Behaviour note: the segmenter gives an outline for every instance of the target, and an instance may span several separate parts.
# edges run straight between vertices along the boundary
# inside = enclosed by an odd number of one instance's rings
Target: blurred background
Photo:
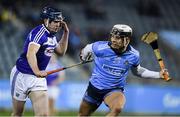
[[[12,109],[10,92],[9,79],[10,72],[22,50],[25,39],[30,30],[43,22],[40,19],[40,10],[45,6],[55,6],[62,10],[65,20],[68,24],[70,31],[69,43],[68,50],[65,56],[58,60],[65,66],[79,62],[79,52],[86,44],[101,40],[108,40],[111,28],[116,24],[129,24],[133,29],[133,38],[131,43],[136,49],[140,51],[141,57],[141,65],[152,70],[160,70],[159,66],[151,47],[140,41],[142,34],[149,31],[156,31],[159,35],[159,39],[158,41],[160,50],[166,66],[173,80],[169,82],[166,82],[162,80],[146,79],[139,78],[134,76],[130,73],[127,79],[127,85],[125,94],[127,98],[125,109],[123,111],[122,115],[180,115],[180,21],[180,0],[26,0],[28,1],[20,0],[1,0],[0,3],[0,79],[0,111],[4,111],[7,111],[7,115],[10,115]],[[62,112],[75,112],[72,114],[77,115],[79,105],[87,85],[93,63],[87,63],[89,64],[66,70],[66,78],[64,82],[58,86],[62,90],[57,101],[56,106],[60,116]],[[104,103],[97,111],[103,116],[108,110]],[[31,105],[29,101],[26,103],[27,109],[31,110]],[[4,114],[0,112],[0,116]]]

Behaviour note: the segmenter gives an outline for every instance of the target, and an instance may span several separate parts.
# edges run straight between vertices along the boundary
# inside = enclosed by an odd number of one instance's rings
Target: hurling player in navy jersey
[[[151,71],[147,69],[140,66],[140,56],[138,51],[132,47],[129,43],[131,39],[132,35],[132,30],[130,26],[122,24],[116,24],[118,25],[114,25],[110,34],[110,41],[98,41],[91,44],[86,45],[82,50],[80,54],[80,58],[84,61],[92,57],[94,60],[94,66],[91,77],[90,78],[88,87],[85,93],[79,109],[79,116],[90,116],[100,105],[103,102],[108,106],[110,110],[107,116],[118,116],[119,114],[122,110],[125,104],[126,100],[126,99],[123,92],[124,92],[124,87],[126,84],[126,78],[128,74],[128,71],[131,69],[135,75],[146,78],[158,78],[156,79],[162,78],[164,72],[167,72],[167,70],[163,70],[159,72]]]
[[[47,85],[45,77],[48,75],[45,71],[47,65],[51,57],[51,56],[54,52],[61,56],[64,55],[67,49],[68,43],[69,30],[66,23],[63,20],[62,12],[59,10],[55,8],[51,7],[44,7],[41,12],[41,17],[44,23],[40,25],[31,30],[25,41],[23,51],[19,58],[17,59],[16,64],[13,68],[11,72],[10,78],[11,80],[11,91],[13,107],[13,111],[12,115],[15,116],[22,116],[24,108],[24,105],[26,101],[27,97],[29,97],[32,103],[32,105],[35,116],[48,116],[48,102]],[[63,30],[63,34],[59,42],[58,43],[55,35],[59,30]]]

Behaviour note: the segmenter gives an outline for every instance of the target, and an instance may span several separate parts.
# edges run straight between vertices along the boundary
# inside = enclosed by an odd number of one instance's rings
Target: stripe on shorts
[[[11,90],[11,94],[13,97],[14,92],[15,84],[17,77],[17,76],[19,72],[20,71],[16,70],[15,74],[14,74],[12,83]]]

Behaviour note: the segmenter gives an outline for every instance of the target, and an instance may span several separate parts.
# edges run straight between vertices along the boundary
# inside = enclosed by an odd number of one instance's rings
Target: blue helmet
[[[62,15],[62,12],[59,10],[55,8],[51,7],[44,7],[41,12],[41,18],[44,19],[50,19],[50,21],[62,21],[64,19]]]

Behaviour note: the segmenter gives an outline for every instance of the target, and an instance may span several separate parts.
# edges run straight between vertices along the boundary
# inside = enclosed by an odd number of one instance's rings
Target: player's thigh
[[[79,114],[81,116],[88,116],[92,114],[99,106],[95,104],[92,104],[84,100],[83,100],[80,105]]]
[[[19,101],[13,98],[12,97],[13,109],[13,116],[17,116],[20,115],[18,116],[22,115],[23,111],[24,111],[24,107],[25,101]]]
[[[35,112],[35,115],[43,115],[48,113],[48,95],[46,90],[41,90],[37,91],[32,91],[29,93],[29,97],[32,103],[34,112]]]
[[[118,107],[123,108],[126,101],[126,99],[123,93],[121,92],[113,92],[111,93],[105,97],[104,101],[106,105],[107,103],[108,107],[112,109],[114,107]]]

